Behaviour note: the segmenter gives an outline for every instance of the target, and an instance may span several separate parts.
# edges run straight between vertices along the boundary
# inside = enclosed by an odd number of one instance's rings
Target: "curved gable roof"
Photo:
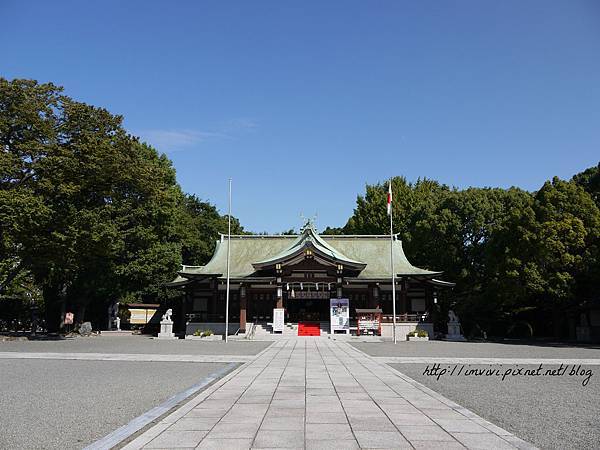
[[[342,252],[332,246],[319,236],[313,226],[309,224],[305,227],[300,235],[287,248],[275,255],[263,260],[255,262],[252,264],[255,269],[262,269],[289,260],[302,253],[308,248],[312,249],[326,259],[334,263],[338,263],[361,270],[367,265],[357,260],[351,259]]]
[[[320,239],[316,243],[324,251],[331,251],[340,258],[356,263],[365,265],[357,279],[391,279],[390,244],[390,237],[386,235],[376,235],[354,236],[350,235],[328,236],[316,236]],[[250,277],[256,274],[256,263],[264,263],[273,261],[285,255],[300,242],[301,235],[279,235],[273,236],[251,235],[237,235],[231,237],[230,277],[235,278],[241,278]],[[228,240],[224,236],[218,242],[212,258],[204,267],[187,267],[179,273],[183,276],[214,276],[221,277],[226,273]],[[427,278],[433,278],[442,272],[422,269],[412,265],[405,256],[400,240],[395,239],[393,243],[394,261],[394,267],[397,276],[421,276]]]

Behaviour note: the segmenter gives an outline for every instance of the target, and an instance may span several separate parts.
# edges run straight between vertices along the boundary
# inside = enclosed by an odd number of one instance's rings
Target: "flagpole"
[[[230,288],[230,270],[231,240],[231,198],[232,184],[232,180],[230,177],[229,182],[228,223],[228,247],[227,251],[226,278],[226,300],[225,323],[225,342],[228,343],[229,316],[229,310]]]
[[[397,344],[396,327],[396,296],[395,281],[394,258],[394,246],[393,223],[393,210],[391,201],[392,183],[392,179],[391,177],[389,183],[390,201],[390,209],[389,213],[390,219],[390,250],[392,289],[392,296],[393,318],[393,340],[394,344]]]

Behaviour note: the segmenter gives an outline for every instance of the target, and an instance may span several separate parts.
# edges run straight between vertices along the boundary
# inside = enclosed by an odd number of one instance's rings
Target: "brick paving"
[[[323,338],[291,338],[279,340],[253,360],[228,375],[125,446],[126,449],[251,449],[269,448],[336,449],[379,448],[452,449],[456,448],[491,449],[535,448],[529,444],[402,374],[386,364],[359,351],[347,343]]]

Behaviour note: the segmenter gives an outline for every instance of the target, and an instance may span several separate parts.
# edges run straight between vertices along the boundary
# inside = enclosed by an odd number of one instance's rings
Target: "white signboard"
[[[348,334],[350,330],[349,325],[349,299],[345,298],[340,298],[336,299],[330,299],[330,324],[331,334],[333,334],[337,331],[342,331]]]
[[[273,322],[272,329],[273,327],[273,332],[279,332],[283,333],[284,327],[284,311],[286,311],[282,308],[275,308],[273,311]]]

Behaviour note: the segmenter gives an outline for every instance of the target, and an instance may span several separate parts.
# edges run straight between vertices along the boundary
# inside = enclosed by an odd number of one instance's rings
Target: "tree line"
[[[72,99],[54,84],[18,79],[10,81],[0,78],[0,297],[3,302],[0,314],[10,315],[8,304],[39,304],[45,313],[47,329],[58,331],[65,311],[74,311],[76,321],[105,319],[108,305],[116,301],[165,300],[170,295],[162,284],[172,279],[182,263],[193,265],[205,263],[210,257],[219,232],[227,230],[227,218],[219,214],[215,206],[192,195],[184,194],[176,180],[175,171],[169,158],[125,131],[122,117]],[[237,233],[243,230],[237,219],[233,219],[233,228]]]
[[[429,179],[420,179],[413,183],[400,176],[392,179],[394,225],[410,261],[417,266],[444,271],[443,279],[457,283],[452,292],[445,292],[443,306],[457,310],[470,334],[568,337],[567,316],[585,301],[598,300],[600,283],[600,164],[574,176],[570,181],[554,177],[533,193],[517,188],[479,188],[457,189]],[[343,228],[328,228],[324,233],[339,234],[389,234],[389,221],[385,208],[388,184],[366,185],[366,192],[358,196],[354,212]]]

